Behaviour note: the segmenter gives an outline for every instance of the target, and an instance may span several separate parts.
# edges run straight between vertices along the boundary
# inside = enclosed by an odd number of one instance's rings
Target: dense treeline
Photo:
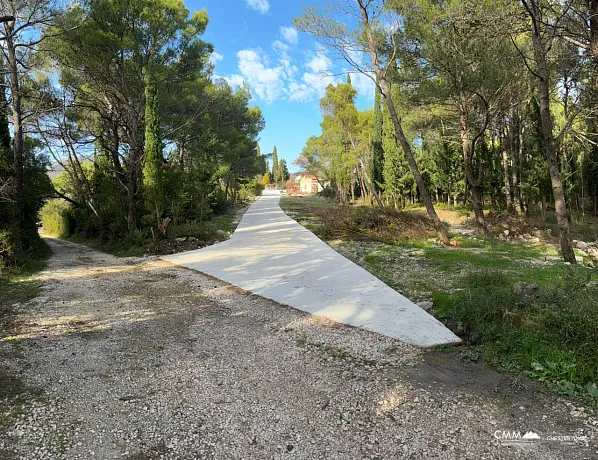
[[[419,201],[425,204],[442,241],[446,239],[432,203],[470,204],[481,231],[488,231],[484,209],[490,207],[515,214],[554,210],[561,236],[561,249],[565,260],[575,263],[569,235],[571,211],[598,213],[598,125],[596,121],[598,98],[598,1],[522,0],[518,2],[487,0],[414,0],[388,1],[354,0],[346,5],[330,0],[327,9],[307,8],[295,25],[318,38],[354,68],[375,80],[376,94],[373,111],[357,111],[354,104],[356,94],[349,81],[328,88],[321,104],[323,118],[321,135],[308,140],[298,164],[330,181],[340,201],[354,199],[356,186],[369,201],[400,207]]]
[[[214,81],[210,59],[214,47],[201,39],[209,21],[205,10],[190,13],[180,0],[87,0],[67,6],[47,0],[2,0],[3,34],[1,41],[4,88],[8,88],[8,99],[2,97],[0,115],[0,186],[2,190],[2,241],[11,241],[24,250],[30,243],[22,233],[27,230],[31,233],[44,198],[59,197],[61,202],[53,202],[44,214],[52,216],[60,233],[82,232],[87,237],[115,240],[127,237],[136,240],[167,235],[176,225],[199,228],[211,212],[219,212],[244,195],[259,192],[267,165],[257,146],[257,135],[265,127],[260,108],[248,106],[250,95],[247,86],[234,91],[224,80]],[[59,164],[63,171],[54,184],[42,184],[47,161]],[[22,185],[35,170],[43,173],[36,185]],[[12,140],[8,131],[7,110],[12,114]]]

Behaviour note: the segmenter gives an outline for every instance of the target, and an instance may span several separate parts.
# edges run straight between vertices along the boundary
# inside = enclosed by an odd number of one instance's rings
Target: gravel
[[[540,392],[502,385],[490,371],[474,367],[451,378],[445,364],[430,364],[430,356],[443,356],[369,332],[323,320],[242,291],[200,273],[174,267],[157,259],[117,258],[60,240],[49,240],[55,252],[48,268],[38,277],[44,288],[41,297],[14,308],[19,312],[19,329],[1,335],[0,354],[10,374],[18,377],[23,393],[19,398],[0,398],[0,459],[109,459],[296,458],[374,459],[393,458],[467,459],[496,458],[546,459],[561,458],[597,458],[596,434],[598,423],[591,408]],[[494,438],[495,430],[534,431],[544,437],[549,434],[587,436],[570,444],[543,440],[509,445]]]

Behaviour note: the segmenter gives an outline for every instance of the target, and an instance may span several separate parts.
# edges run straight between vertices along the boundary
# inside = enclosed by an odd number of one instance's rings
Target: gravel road
[[[71,243],[50,239],[54,254],[47,270],[39,275],[43,295],[25,304],[17,305],[14,331],[0,331],[1,388],[9,388],[14,396],[0,398],[0,459],[259,459],[284,458],[307,459],[508,459],[598,459],[598,421],[591,409],[544,392],[535,386],[457,359],[454,354],[419,349],[376,334],[330,322],[241,291],[205,275],[152,259],[118,258]],[[509,442],[495,438],[504,431],[539,434],[540,440]],[[549,436],[578,436],[570,439],[549,440]]]

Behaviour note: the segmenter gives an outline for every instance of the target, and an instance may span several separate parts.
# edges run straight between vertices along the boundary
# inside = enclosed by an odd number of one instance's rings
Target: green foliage
[[[273,183],[277,185],[280,179],[279,174],[280,173],[279,168],[279,164],[278,159],[277,150],[276,146],[274,146],[272,154],[272,175],[271,175]]]
[[[111,0],[93,0],[75,5],[57,20],[46,58],[60,68],[59,85],[46,85],[44,95],[55,101],[40,118],[44,140],[65,165],[66,171],[54,182],[57,189],[78,204],[67,212],[50,206],[47,211],[58,213],[53,224],[57,233],[98,240],[107,245],[134,246],[151,236],[150,229],[168,224],[175,226],[188,222],[204,222],[223,212],[238,199],[260,191],[252,181],[266,171],[266,162],[257,145],[257,137],[265,125],[260,109],[249,105],[251,95],[247,86],[234,89],[223,80],[214,80],[209,59],[214,47],[200,38],[209,24],[206,10],[190,13],[181,0],[136,0],[128,3]]]
[[[585,391],[592,392],[594,383],[598,382],[598,369],[595,364],[598,359],[598,288],[596,283],[589,283],[590,272],[584,269],[574,270],[570,268],[562,278],[562,283],[554,283],[554,276],[551,283],[538,291],[523,295],[513,292],[512,279],[496,271],[483,271],[469,274],[464,281],[464,289],[455,295],[435,298],[439,317],[451,323],[470,344],[481,345],[486,359],[495,366],[520,371],[531,377],[548,383],[562,392]]]
[[[246,184],[243,184],[240,190],[239,195],[242,200],[252,197],[256,196],[260,196],[265,187],[265,185],[262,180],[258,177],[250,179]]]
[[[73,218],[72,209],[71,205],[60,199],[53,199],[48,201],[40,211],[40,215],[45,233],[54,237],[65,238],[70,236],[74,233],[76,224]]]
[[[382,143],[383,129],[383,103],[379,88],[376,86],[375,92],[374,109],[372,148],[372,179],[376,184],[379,189],[384,183],[384,175],[385,153]]]
[[[16,265],[23,262],[29,253],[39,246],[39,238],[37,230],[38,214],[48,196],[52,195],[52,188],[51,183],[46,173],[48,163],[47,159],[40,151],[40,143],[32,139],[26,137],[24,145],[23,195],[21,208],[23,215],[22,228],[18,228],[18,220],[16,216],[16,205],[11,187],[9,187],[5,196],[0,196],[0,268]],[[4,156],[0,155],[0,186],[7,183],[12,185],[12,163],[4,150]],[[16,235],[20,235],[21,245],[17,244]],[[0,146],[0,153],[4,149]]]
[[[156,225],[160,226],[164,205],[164,183],[162,171],[164,160],[162,153],[162,143],[160,133],[160,127],[159,110],[156,83],[151,75],[146,75],[145,84],[145,98],[146,102],[145,111],[145,142],[143,175],[146,206],[150,212],[155,214],[156,218]]]

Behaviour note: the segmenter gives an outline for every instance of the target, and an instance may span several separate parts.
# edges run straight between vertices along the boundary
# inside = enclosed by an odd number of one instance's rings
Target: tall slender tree
[[[550,22],[547,16],[554,13],[555,3],[548,7],[544,7],[539,0],[520,0],[528,15],[533,54],[533,75],[536,80],[539,109],[545,156],[548,163],[557,221],[560,232],[560,246],[562,254],[564,260],[573,264],[577,261],[571,244],[569,223],[557,148],[557,144],[554,135],[554,122],[551,110],[551,80],[549,64],[549,52],[556,37],[557,29],[555,21],[558,22],[558,18],[553,18]]]
[[[276,146],[273,147],[272,158],[272,173],[271,177],[273,182],[276,186],[278,186],[279,178],[279,164],[278,159],[277,150]]]
[[[349,5],[344,2],[329,5],[325,13],[314,7],[307,9],[302,16],[295,20],[295,24],[300,30],[310,33],[342,56],[355,70],[363,73],[371,78],[377,78],[377,85],[388,109],[396,135],[417,185],[418,191],[440,240],[444,245],[449,243],[448,234],[436,212],[409,142],[406,137],[398,114],[390,94],[390,84],[387,77],[387,71],[394,64],[397,50],[396,42],[387,42],[386,32],[400,24],[398,16],[394,21],[377,21],[385,11],[383,2],[370,0],[356,0]],[[349,18],[336,19],[334,15],[345,15],[351,15],[351,22],[358,26],[352,31],[344,20]],[[354,57],[357,52],[361,52],[360,56],[369,55],[371,68]]]

